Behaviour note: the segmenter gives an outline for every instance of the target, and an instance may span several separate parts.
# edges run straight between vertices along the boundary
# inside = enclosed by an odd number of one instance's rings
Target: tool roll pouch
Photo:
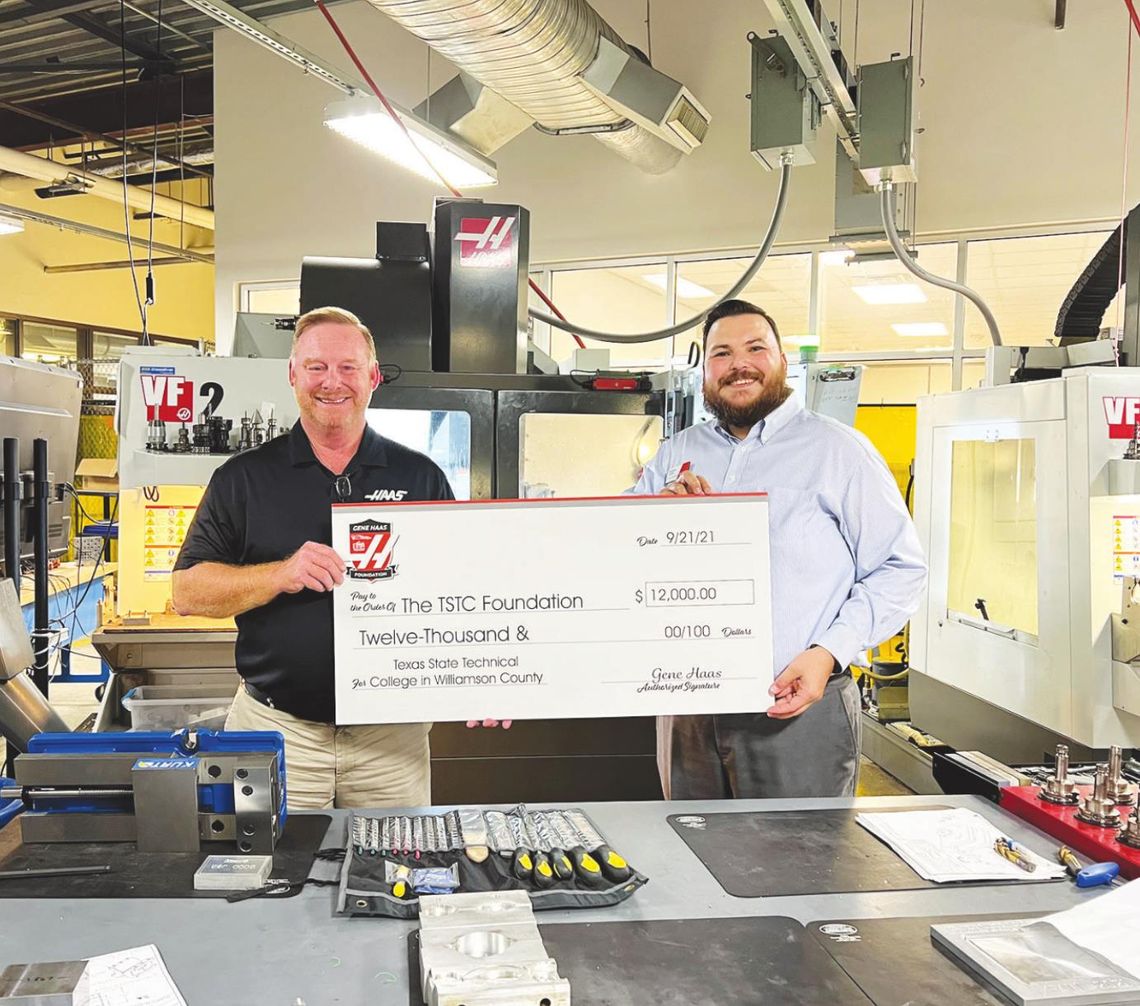
[[[521,889],[529,892],[534,910],[610,906],[625,900],[649,880],[630,865],[628,878],[614,884],[603,876],[588,884],[576,871],[567,879],[555,880],[552,886],[539,886],[532,878],[520,879],[512,873],[512,858],[491,850],[483,863],[471,860],[463,848],[445,852],[422,852],[419,856],[388,850],[383,854],[362,848],[353,841],[354,820],[365,815],[351,814],[349,824],[345,858],[339,885],[337,913],[350,916],[370,916],[415,919],[419,913],[418,896],[407,878],[404,897],[393,895],[392,864],[403,865],[411,870],[457,867],[458,881],[457,894]]]

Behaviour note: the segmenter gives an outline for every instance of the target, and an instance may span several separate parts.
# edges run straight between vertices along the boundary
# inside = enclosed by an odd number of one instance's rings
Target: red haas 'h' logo
[[[454,239],[460,249],[460,266],[489,268],[508,267],[514,263],[514,227],[516,216],[496,216],[488,218],[461,218],[459,225],[459,230]]]
[[[349,525],[349,560],[351,565],[347,572],[350,578],[368,580],[388,579],[396,575],[397,567],[393,561],[395,540],[390,523],[369,519]]]

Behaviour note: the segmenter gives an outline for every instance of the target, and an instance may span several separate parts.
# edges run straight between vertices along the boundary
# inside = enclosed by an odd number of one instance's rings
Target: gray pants
[[[668,717],[658,718],[658,765],[666,799],[775,798],[854,796],[858,772],[861,732],[859,690],[848,672],[830,679],[823,697],[797,718],[787,720],[770,719],[764,713]]]

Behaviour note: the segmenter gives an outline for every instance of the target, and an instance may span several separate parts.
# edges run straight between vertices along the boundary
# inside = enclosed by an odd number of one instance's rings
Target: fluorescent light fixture
[[[438,184],[440,179],[425,161],[425,155],[448,183],[459,189],[463,189],[497,184],[497,169],[495,164],[462,142],[425,122],[409,111],[393,105],[419,151],[413,149],[403,131],[378,101],[369,97],[355,97],[350,99],[334,102],[325,108],[324,122],[326,126],[397,165]]]
[[[678,296],[683,299],[705,299],[714,297],[713,292],[694,282],[678,276],[676,282]],[[650,274],[643,277],[646,281],[665,291],[667,280],[665,274]]]
[[[825,251],[819,254],[819,261],[821,265],[828,266],[842,265],[854,256],[854,252],[850,249],[843,248]]]
[[[22,220],[18,218],[0,213],[0,235],[19,233],[23,232],[25,228]]]
[[[851,290],[867,304],[876,305],[888,305],[922,303],[927,301],[926,295],[918,285],[911,283],[884,283],[880,284],[853,286]]]
[[[915,337],[934,337],[948,335],[948,330],[942,322],[912,322],[891,324],[891,328],[900,336]]]

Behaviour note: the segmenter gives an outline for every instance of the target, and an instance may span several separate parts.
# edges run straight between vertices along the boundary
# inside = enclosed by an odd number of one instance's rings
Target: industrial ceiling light
[[[325,108],[324,122],[326,126],[386,159],[431,181],[438,183],[440,174],[453,187],[463,189],[497,184],[496,164],[462,142],[448,135],[406,110],[394,105],[397,114],[410,134],[417,149],[413,149],[400,126],[374,98],[360,96],[332,103]]]
[[[927,301],[926,295],[918,285],[911,283],[884,283],[856,286],[852,287],[853,292],[862,299],[865,303],[873,305],[888,305],[922,303]]]
[[[676,284],[678,296],[683,299],[705,299],[714,297],[713,292],[702,286],[690,280],[677,276]],[[662,290],[666,289],[667,279],[664,273],[645,275],[643,279]]]
[[[948,335],[948,330],[942,322],[912,322],[910,323],[895,323],[890,326],[898,335],[910,337],[934,337]]]
[[[0,235],[19,233],[23,232],[25,228],[22,220],[8,215],[0,214]]]

